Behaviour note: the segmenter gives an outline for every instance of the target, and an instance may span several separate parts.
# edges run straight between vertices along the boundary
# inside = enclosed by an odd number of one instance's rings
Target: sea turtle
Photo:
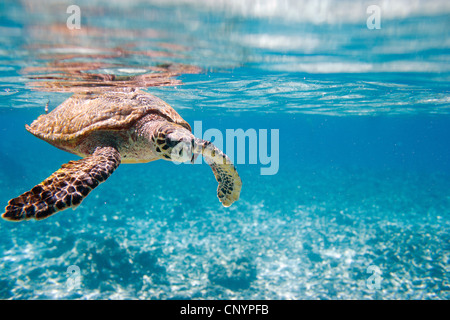
[[[20,196],[9,201],[2,216],[6,220],[18,221],[32,219],[42,220],[57,212],[71,207],[75,209],[92,190],[107,179],[121,163],[130,163],[147,162],[162,159],[180,162],[194,161],[200,153],[211,167],[219,185],[217,191],[219,199],[226,208],[239,198],[242,182],[234,166],[226,155],[210,142],[194,137],[190,126],[175,110],[162,100],[148,93],[138,89],[125,89],[121,91],[112,91],[101,93],[76,93],[48,114],[40,115],[30,126],[26,125],[26,129],[34,135],[61,149],[82,157],[80,160],[68,162],[42,182]]]

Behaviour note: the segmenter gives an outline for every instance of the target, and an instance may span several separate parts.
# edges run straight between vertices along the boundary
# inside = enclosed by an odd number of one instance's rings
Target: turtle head
[[[161,158],[172,161],[179,162],[195,161],[197,156],[194,152],[195,146],[195,142],[194,137],[191,132],[184,128],[172,127],[165,131],[164,135],[160,135],[156,140],[156,152],[159,153]]]
[[[188,136],[181,134],[181,135],[177,132],[169,134],[166,138],[166,142],[169,147],[167,150],[170,152],[170,158],[172,161],[181,162],[193,161],[195,156],[193,150],[194,152],[194,140],[192,135]]]

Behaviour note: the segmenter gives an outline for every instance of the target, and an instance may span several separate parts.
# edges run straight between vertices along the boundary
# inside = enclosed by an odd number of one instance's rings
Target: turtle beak
[[[197,146],[195,139],[195,137],[192,141],[192,153],[191,164],[194,164],[197,158],[200,154],[201,153],[196,152]]]

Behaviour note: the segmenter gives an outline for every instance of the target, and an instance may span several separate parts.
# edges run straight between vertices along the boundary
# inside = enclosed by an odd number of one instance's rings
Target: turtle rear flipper
[[[119,165],[121,161],[121,157],[118,151],[112,147],[99,147],[92,155],[77,161],[71,161],[65,164],[48,178],[35,187],[16,198],[10,200],[2,216],[5,219],[13,221],[27,220],[33,218],[37,220],[43,219],[59,211],[64,210],[70,207],[74,208],[78,206],[87,195],[96,187],[110,176]]]
[[[236,169],[227,155],[223,153],[220,149],[213,145],[211,142],[195,138],[195,148],[194,153],[199,154],[201,153],[206,162],[209,164],[219,184],[217,191],[217,195],[221,203],[226,207],[232,206],[230,205],[239,199],[242,183],[241,179],[238,174]]]

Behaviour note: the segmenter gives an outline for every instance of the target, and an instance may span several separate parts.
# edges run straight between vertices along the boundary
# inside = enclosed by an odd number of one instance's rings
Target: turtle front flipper
[[[239,199],[242,183],[237,171],[228,156],[210,142],[201,139],[195,138],[194,154],[202,154],[203,157],[212,169],[216,179],[219,183],[217,193],[219,199],[225,207],[229,207],[231,204]]]
[[[121,161],[121,157],[118,151],[112,147],[98,147],[92,155],[77,161],[71,161],[65,164],[48,178],[27,192],[16,198],[10,200],[2,216],[5,220],[17,221],[33,219],[41,220],[59,211],[64,210],[70,207],[74,208],[78,206],[82,201],[91,191],[110,176],[119,165]]]

